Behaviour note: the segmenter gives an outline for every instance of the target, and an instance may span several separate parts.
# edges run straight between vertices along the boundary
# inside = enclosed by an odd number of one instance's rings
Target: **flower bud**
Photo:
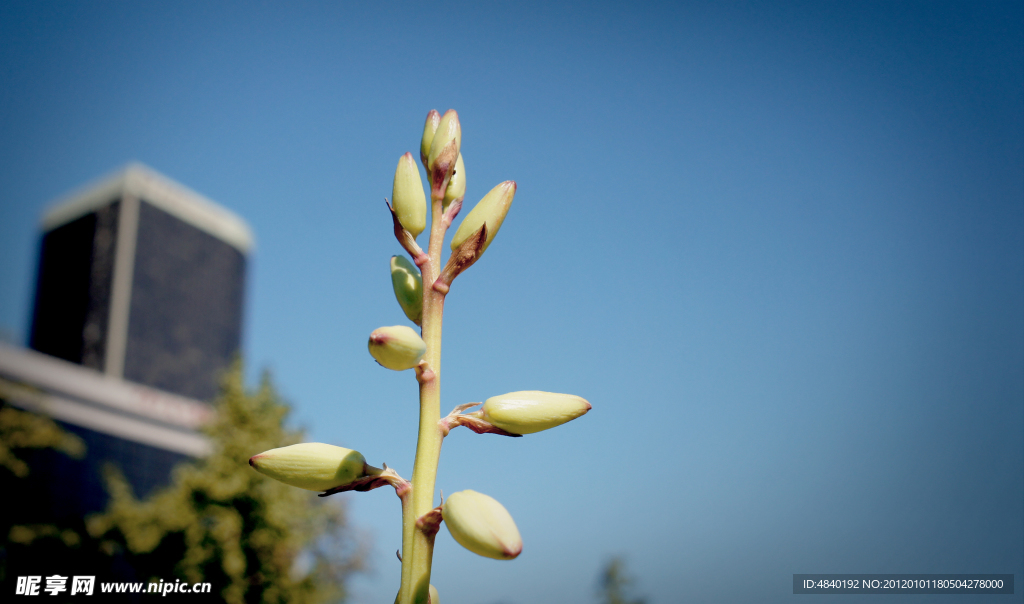
[[[443,201],[443,208],[447,208],[452,201],[459,200],[464,198],[466,188],[465,171],[462,154],[460,153],[457,159],[454,171],[448,183]]]
[[[377,361],[381,365],[386,368],[400,371],[415,367],[426,352],[426,344],[412,328],[405,326],[380,327],[371,333],[368,345],[370,353]]]
[[[428,179],[431,187],[431,193],[432,199],[443,199],[444,194],[451,174],[454,169],[461,146],[461,128],[457,113],[450,108],[441,118],[432,140],[427,162]]]
[[[323,443],[302,443],[263,452],[250,458],[248,463],[260,473],[289,485],[313,491],[323,491],[351,483],[360,478],[366,476],[366,464],[363,455],[356,451]]]
[[[442,507],[442,515],[445,523],[454,539],[465,548],[481,556],[497,559],[512,559],[518,556],[522,549],[522,541],[518,530],[511,516],[501,504],[489,496],[470,490],[466,490],[449,495]]]
[[[407,318],[417,325],[421,324],[423,299],[422,278],[420,271],[408,260],[403,256],[392,256],[390,264],[391,277],[396,298]]]
[[[427,116],[421,141],[420,156],[422,162],[425,168],[427,168],[428,159],[432,141],[441,119],[440,113],[437,110],[431,109]]]
[[[473,209],[462,222],[451,241],[451,250],[455,250],[486,223],[487,227],[486,238],[481,249],[480,254],[488,247],[500,228],[513,200],[517,187],[515,181],[505,181],[492,189]]]
[[[393,208],[403,227],[415,238],[426,228],[426,200],[419,172],[412,155],[407,152],[399,160],[394,179],[392,197]]]
[[[523,435],[538,432],[560,425],[583,415],[591,409],[590,403],[579,396],[538,391],[521,391],[488,398],[479,413],[482,419],[510,433]]]

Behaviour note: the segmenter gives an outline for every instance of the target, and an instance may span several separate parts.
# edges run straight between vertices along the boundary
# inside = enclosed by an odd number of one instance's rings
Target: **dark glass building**
[[[241,219],[192,192],[141,166],[131,166],[112,179],[57,205],[45,217],[30,343],[32,349],[121,378],[200,400],[208,400],[216,394],[218,377],[240,348],[245,261],[252,237]]]
[[[248,227],[238,216],[142,165],[130,165],[115,175],[57,202],[44,217],[38,277],[28,350],[0,345],[0,399],[16,406],[48,414],[84,440],[89,450],[84,460],[77,461],[58,454],[41,453],[33,462],[33,505],[40,521],[73,517],[102,509],[106,498],[101,477],[102,465],[111,461],[120,466],[140,497],[167,481],[174,462],[205,453],[210,445],[196,429],[212,412],[208,402],[216,395],[220,377],[240,349],[246,258],[253,241]]]

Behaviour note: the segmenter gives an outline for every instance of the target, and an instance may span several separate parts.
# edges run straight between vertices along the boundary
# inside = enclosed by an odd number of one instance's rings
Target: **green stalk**
[[[432,215],[428,254],[430,260],[422,265],[423,293],[422,337],[427,346],[425,357],[426,367],[416,372],[420,385],[420,415],[417,447],[412,478],[411,504],[403,506],[403,540],[402,583],[400,593],[400,604],[425,604],[428,599],[434,540],[434,534],[427,535],[416,526],[416,520],[434,508],[433,500],[437,470],[443,437],[439,425],[440,417],[440,390],[441,344],[444,295],[431,287],[441,271],[441,253],[446,229],[442,219],[442,198],[431,199]]]

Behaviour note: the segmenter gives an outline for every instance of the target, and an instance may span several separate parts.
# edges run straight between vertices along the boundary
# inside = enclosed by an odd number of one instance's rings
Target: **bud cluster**
[[[324,443],[303,443],[266,451],[250,458],[249,464],[261,474],[299,488],[321,492],[321,496],[347,491],[366,491],[385,485],[393,486],[403,503],[402,585],[395,603],[440,602],[437,589],[429,583],[433,540],[442,522],[456,541],[474,554],[507,561],[520,555],[523,545],[519,531],[509,512],[495,499],[472,490],[457,491],[433,509],[433,494],[442,439],[456,426],[465,426],[474,432],[517,437],[550,429],[582,416],[592,408],[589,402],[579,396],[538,391],[517,391],[486,399],[478,411],[465,412],[481,403],[460,404],[449,416],[440,419],[440,346],[443,303],[455,278],[479,260],[498,234],[513,201],[518,186],[511,179],[494,186],[464,217],[451,239],[451,255],[441,264],[442,239],[461,209],[467,190],[460,121],[457,112],[431,110],[427,115],[418,155],[426,172],[426,191],[412,152],[399,157],[392,185],[390,208],[395,237],[412,259],[397,254],[390,259],[390,278],[395,298],[407,320],[421,328],[420,333],[405,324],[379,328],[370,333],[367,349],[379,365],[397,372],[415,368],[420,394],[420,434],[411,484],[385,465],[382,470],[368,465],[360,452]],[[427,229],[427,208],[431,209],[430,241],[426,253],[415,240]]]

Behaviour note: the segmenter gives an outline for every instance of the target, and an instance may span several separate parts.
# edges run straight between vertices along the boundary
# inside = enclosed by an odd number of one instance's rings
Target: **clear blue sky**
[[[590,603],[598,570],[608,556],[623,554],[651,602],[790,602],[792,573],[1013,573],[1024,582],[1024,13],[1020,2],[811,2],[502,4],[195,2],[5,2],[0,12],[0,327],[22,342],[29,322],[40,217],[48,201],[133,159],[143,162],[243,215],[258,237],[250,267],[244,349],[251,375],[268,367],[312,439],[344,445],[411,475],[417,403],[414,378],[377,367],[366,352],[367,335],[378,326],[406,323],[391,293],[387,259],[399,252],[384,205],[399,155],[416,149],[427,110],[456,108],[462,118],[469,204],[506,178],[520,185],[510,215],[484,258],[455,282],[445,310],[444,407],[524,388],[576,393],[592,401],[592,413],[559,429],[515,440],[455,430],[444,445],[438,486],[448,492],[472,488],[502,501],[519,523],[526,549],[512,563],[482,559],[462,549],[441,529],[433,578],[446,604]],[[373,539],[373,574],[356,583],[356,602],[390,602],[398,586],[399,506],[394,495],[381,490],[350,498],[351,521]]]

